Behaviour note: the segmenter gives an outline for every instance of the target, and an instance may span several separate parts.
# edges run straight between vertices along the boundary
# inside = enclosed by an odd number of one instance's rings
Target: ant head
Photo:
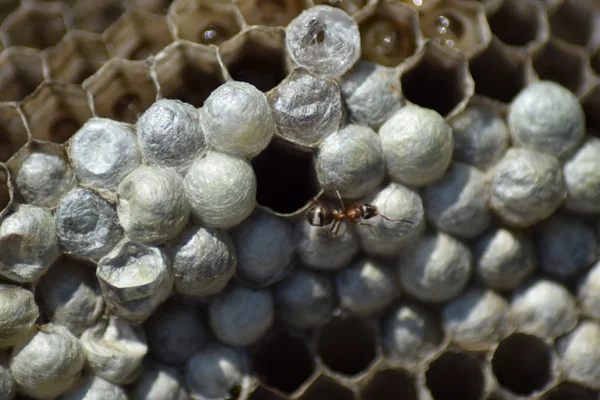
[[[331,208],[322,203],[318,202],[310,207],[306,212],[306,218],[310,225],[318,227],[322,227],[328,225],[333,222],[334,216]]]
[[[379,213],[377,207],[373,205],[369,204],[361,204],[360,207],[361,217],[366,220],[374,217],[378,215],[379,215]]]

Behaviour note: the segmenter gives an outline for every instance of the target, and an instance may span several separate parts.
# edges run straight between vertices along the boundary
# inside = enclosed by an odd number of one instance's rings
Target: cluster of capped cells
[[[0,2],[0,386],[1,399],[158,400],[379,400],[383,399],[426,400],[600,400],[600,8],[596,0],[69,0],[61,1],[7,0]]]

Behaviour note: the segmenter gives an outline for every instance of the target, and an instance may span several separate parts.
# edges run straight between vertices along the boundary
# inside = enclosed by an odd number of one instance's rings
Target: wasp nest
[[[0,7],[0,399],[269,400],[404,400],[599,399],[600,391],[600,3],[594,0],[65,0],[5,0]]]

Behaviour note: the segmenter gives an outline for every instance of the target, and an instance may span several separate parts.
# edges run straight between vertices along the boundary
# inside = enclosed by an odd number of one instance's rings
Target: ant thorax
[[[334,221],[334,216],[331,208],[321,203],[317,203],[310,207],[306,212],[306,218],[310,225],[318,227],[322,227],[330,224]]]

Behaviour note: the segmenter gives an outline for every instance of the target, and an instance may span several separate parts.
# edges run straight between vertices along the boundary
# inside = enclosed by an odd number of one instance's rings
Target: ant
[[[378,216],[388,221],[406,223],[412,225],[412,221],[401,219],[391,219],[378,212],[377,206],[370,204],[360,204],[354,201],[346,210],[342,197],[336,188],[336,193],[341,205],[341,211],[335,209],[319,200],[314,200],[312,204],[306,211],[306,217],[309,224],[316,227],[323,227],[333,222],[332,228],[322,234],[325,235],[334,231],[333,237],[330,240],[336,239],[341,224],[346,220],[358,225],[367,226],[377,228],[373,225],[364,223],[357,221],[361,218],[365,220]]]

